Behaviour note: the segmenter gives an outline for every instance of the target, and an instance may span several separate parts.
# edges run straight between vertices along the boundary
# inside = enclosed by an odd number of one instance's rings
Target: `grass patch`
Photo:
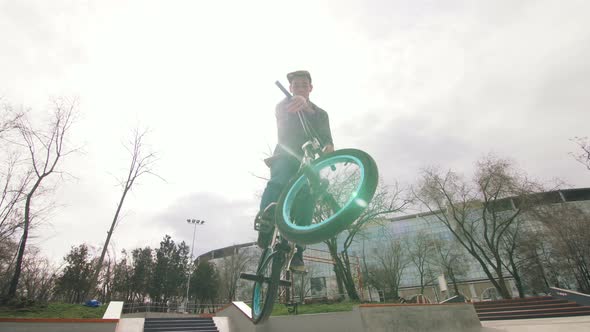
[[[108,303],[96,308],[84,306],[79,304],[53,303],[49,303],[45,305],[35,305],[22,308],[6,307],[0,307],[0,317],[3,318],[102,318],[108,305]]]
[[[325,304],[299,304],[297,309],[299,314],[315,314],[320,313],[339,312],[352,311],[353,307],[360,304],[359,302],[339,302],[341,303]],[[289,314],[287,308],[284,304],[275,303],[272,314],[274,316],[287,315]]]

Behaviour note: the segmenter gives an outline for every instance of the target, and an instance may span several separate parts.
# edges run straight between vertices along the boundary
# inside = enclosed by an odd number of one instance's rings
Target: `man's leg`
[[[260,211],[256,218],[260,218],[261,223],[271,226],[267,227],[261,226],[258,239],[259,246],[264,247],[268,245],[270,236],[266,230],[273,230],[272,226],[274,223],[274,206],[270,206],[277,201],[283,189],[288,183],[293,175],[297,172],[299,165],[298,161],[294,158],[285,155],[284,157],[276,158],[271,165],[271,177],[266,186],[261,198]]]
[[[266,186],[261,199],[260,210],[262,211],[273,202],[277,201],[283,189],[289,182],[299,169],[299,164],[298,160],[290,156],[284,156],[274,160],[271,166],[271,177]]]
[[[296,202],[296,207],[295,220],[298,225],[306,226],[311,224],[313,220],[313,216],[314,212],[315,204],[313,197],[308,186],[307,185],[303,187],[298,195]],[[298,272],[306,272],[303,259],[303,253],[306,247],[302,246],[296,245],[296,251],[290,263],[291,270]]]

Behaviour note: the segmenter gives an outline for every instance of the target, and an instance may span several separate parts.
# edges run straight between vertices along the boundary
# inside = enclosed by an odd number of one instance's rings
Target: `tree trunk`
[[[350,269],[345,269],[343,265],[343,271],[344,279],[343,279],[346,290],[350,300],[357,301],[361,300],[360,299],[354,283],[354,279],[351,274]]]
[[[345,297],[343,296],[345,292],[341,274],[335,263],[333,266],[333,267],[336,277],[338,292],[338,297],[339,299],[343,299]]]
[[[352,274],[349,257],[347,252],[345,248],[341,254],[341,260],[340,262],[344,277],[344,283],[347,290],[347,293],[350,299],[354,301],[358,301],[360,300]]]
[[[112,222],[109,230],[107,233],[107,237],[101,253],[101,255],[98,261],[94,272],[88,288],[85,293],[85,297],[91,296],[94,291],[98,278],[110,241],[112,235],[118,219],[118,216],[122,208],[126,195],[128,191],[131,186],[127,183],[122,195]]]
[[[525,297],[524,288],[522,281],[522,279],[519,273],[513,258],[511,254],[509,259],[512,270],[512,275],[514,278],[517,289],[519,293],[519,298],[523,298]]]
[[[497,280],[497,286],[495,285],[496,287],[503,299],[512,299],[512,297],[506,285],[506,283],[503,275],[502,274],[502,269],[497,267],[496,272],[498,277]]]
[[[330,239],[332,240],[326,241],[331,257],[334,262],[334,272],[335,270],[338,285],[339,293],[341,297],[345,290],[349,298],[350,299],[356,301],[360,300],[354,284],[354,280],[351,273],[350,268],[350,264],[342,259],[337,251],[337,244],[335,239]],[[346,260],[347,257],[346,252],[344,250],[343,255]]]
[[[32,197],[42,181],[43,177],[40,177],[37,181],[33,187],[31,191],[27,196],[25,204],[24,217],[24,227],[18,251],[17,259],[15,265],[15,271],[12,279],[10,285],[9,290],[7,296],[8,299],[15,298],[22,267],[22,264],[27,241],[28,237],[28,233],[30,225],[30,215],[31,203]]]

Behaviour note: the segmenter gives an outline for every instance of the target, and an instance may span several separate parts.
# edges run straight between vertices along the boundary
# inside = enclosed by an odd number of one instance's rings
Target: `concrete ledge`
[[[289,332],[311,331],[334,332],[347,332],[374,331],[365,328],[361,321],[358,307],[354,307],[352,311],[315,314],[276,316],[270,317],[266,323],[257,325],[254,331],[259,332],[270,332],[274,331]],[[396,331],[389,328],[387,331]]]
[[[48,332],[77,332],[81,331],[90,332],[114,332],[120,319],[58,319],[42,318],[38,319],[32,318],[2,318],[0,321],[0,331],[23,332],[39,331]]]
[[[123,306],[123,302],[111,301],[102,319],[98,318],[93,319],[83,318],[0,318],[0,331],[23,332],[39,331],[48,332],[76,332],[80,331],[95,332],[115,332],[120,319],[121,311]]]
[[[0,322],[20,322],[43,323],[117,323],[120,319],[103,319],[97,318],[93,319],[83,318],[0,318]]]
[[[458,331],[481,331],[481,324],[472,304],[456,303],[439,305],[440,304],[403,304],[387,305],[389,304],[375,305],[371,304],[359,306],[362,325],[365,331]]]
[[[254,325],[249,317],[249,307],[242,302],[240,303],[233,303],[218,312],[217,317],[227,317],[230,331],[261,332],[280,331],[284,332],[315,331],[329,332],[388,331],[440,331],[444,332],[459,331],[482,331],[482,326],[472,304],[458,303],[442,304],[367,304],[355,306],[352,311],[344,312],[282,316],[272,316],[263,324]]]

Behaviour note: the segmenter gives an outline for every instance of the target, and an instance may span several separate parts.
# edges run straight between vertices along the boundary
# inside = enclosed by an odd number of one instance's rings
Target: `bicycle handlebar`
[[[292,96],[291,93],[277,80],[275,83],[279,88],[286,96],[289,100]]]

